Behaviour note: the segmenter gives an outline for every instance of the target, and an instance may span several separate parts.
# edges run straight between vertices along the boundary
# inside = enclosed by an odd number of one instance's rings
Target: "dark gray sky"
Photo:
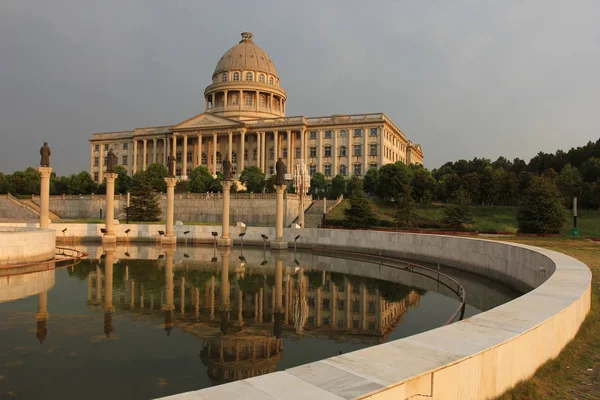
[[[288,96],[288,115],[318,116],[339,113],[385,112],[414,141],[423,145],[426,166],[433,169],[446,161],[477,156],[495,159],[500,155],[530,159],[538,150],[553,151],[583,144],[600,136],[598,125],[600,98],[600,4],[597,0],[457,1],[263,1],[137,0],[1,0],[0,5],[0,171],[9,172],[39,163],[38,148],[47,140],[53,150],[53,167],[58,174],[68,174],[89,168],[89,137],[93,132],[123,130],[146,126],[176,124],[204,110],[203,90],[210,82],[213,69],[223,53],[239,41],[241,31],[253,31],[255,42],[273,58]]]

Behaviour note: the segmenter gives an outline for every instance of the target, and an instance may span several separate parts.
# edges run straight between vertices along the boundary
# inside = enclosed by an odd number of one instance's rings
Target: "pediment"
[[[245,125],[239,121],[237,121],[222,117],[213,115],[208,113],[201,113],[191,118],[176,125],[171,128],[173,130],[181,130],[189,128],[237,128]]]

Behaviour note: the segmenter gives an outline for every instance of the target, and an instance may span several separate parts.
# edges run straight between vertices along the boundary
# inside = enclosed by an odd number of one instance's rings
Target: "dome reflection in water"
[[[2,382],[0,397],[12,393],[22,398],[150,398],[188,391],[281,370],[407,336],[440,326],[454,313],[459,304],[458,296],[435,280],[412,272],[387,269],[375,263],[293,251],[277,253],[255,248],[218,249],[203,247],[180,247],[172,251],[146,245],[110,248],[87,247],[90,258],[73,267],[0,278],[0,317],[4,321],[0,329],[0,375]],[[467,291],[465,318],[510,300],[519,294],[492,282],[443,269],[461,283]]]

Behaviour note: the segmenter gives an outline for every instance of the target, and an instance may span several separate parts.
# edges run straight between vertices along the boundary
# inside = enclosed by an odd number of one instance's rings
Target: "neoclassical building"
[[[383,113],[313,117],[298,116],[286,117],[287,96],[273,62],[267,54],[254,43],[252,33],[243,32],[241,41],[226,52],[218,62],[212,77],[212,82],[205,90],[205,111],[174,126],[146,127],[127,131],[95,133],[90,140],[90,172],[95,181],[102,182],[108,151],[112,148],[117,155],[118,163],[124,166],[131,175],[144,170],[151,164],[157,162],[166,164],[167,156],[172,153],[177,158],[176,175],[186,180],[193,168],[204,164],[214,175],[220,170],[223,157],[228,156],[232,163],[235,177],[247,166],[257,166],[268,176],[274,173],[275,162],[281,156],[290,174],[297,162],[303,158],[311,174],[319,172],[330,178],[338,174],[363,176],[368,169],[399,161],[407,164],[424,162],[422,147],[407,139],[404,133]]]

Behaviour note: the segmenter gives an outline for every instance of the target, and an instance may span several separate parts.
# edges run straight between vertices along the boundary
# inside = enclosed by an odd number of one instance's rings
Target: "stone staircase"
[[[40,212],[40,208],[39,205],[32,200],[19,200],[23,205],[34,212],[39,216]],[[62,219],[59,215],[49,210],[49,218],[52,220],[58,220]]]
[[[312,203],[309,207],[305,212],[305,228],[319,228],[322,222],[323,214],[322,200],[317,200],[312,202]]]
[[[40,213],[40,207],[32,200],[20,200],[10,194],[1,196],[0,201],[0,208],[3,212],[0,212],[0,218],[7,219],[39,219]],[[60,216],[49,210],[49,218],[52,220],[61,220]]]

